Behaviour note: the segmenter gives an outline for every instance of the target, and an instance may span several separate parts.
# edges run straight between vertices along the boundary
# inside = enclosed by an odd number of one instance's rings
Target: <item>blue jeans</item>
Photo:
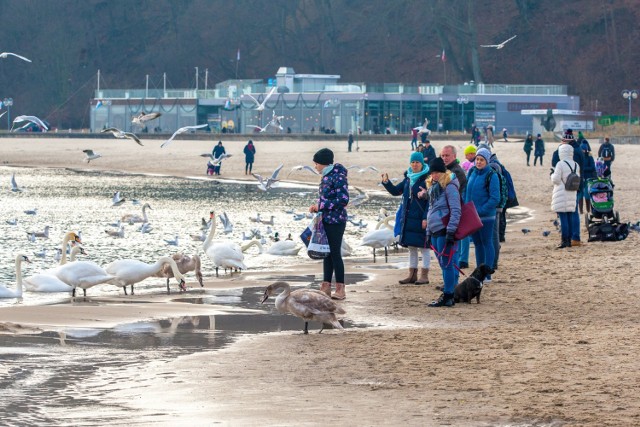
[[[460,262],[464,262],[468,264],[469,256],[470,241],[470,237],[466,237],[460,241],[459,244],[459,260]]]
[[[494,235],[495,216],[494,218],[482,220],[483,226],[479,231],[471,235],[475,246],[476,266],[477,267],[484,263],[493,268],[495,252],[493,243]]]
[[[454,266],[455,258],[458,258],[455,254],[457,251],[459,242],[455,242],[453,249],[454,252],[452,260],[449,256],[440,256],[436,254],[438,261],[442,271],[444,284],[443,291],[445,293],[450,294],[454,293],[454,289],[457,282],[457,271]],[[432,244],[438,253],[442,253],[446,242],[446,235],[440,236],[432,236],[431,241]]]
[[[573,218],[574,212],[559,212],[558,214],[560,221],[561,233],[561,237],[563,241],[572,239],[573,233]]]
[[[580,241],[580,234],[581,218],[579,212],[579,203],[581,196],[579,190],[576,195],[576,207],[575,211],[571,214],[571,239],[573,240]]]

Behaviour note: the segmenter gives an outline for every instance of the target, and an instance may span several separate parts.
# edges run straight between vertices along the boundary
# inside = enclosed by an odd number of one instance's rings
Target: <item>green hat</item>
[[[419,162],[423,164],[423,166],[427,166],[426,165],[424,161],[424,157],[422,153],[415,151],[417,152],[413,152],[410,157],[410,163],[415,161]]]

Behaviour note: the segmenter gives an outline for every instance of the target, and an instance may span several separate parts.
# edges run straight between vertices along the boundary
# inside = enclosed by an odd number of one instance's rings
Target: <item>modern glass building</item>
[[[111,126],[125,130],[141,131],[132,127],[131,117],[143,112],[159,112],[163,115],[152,122],[144,132],[170,133],[183,126],[208,123],[211,131],[247,134],[261,131],[271,133],[303,133],[318,132],[345,134],[359,129],[362,133],[410,133],[412,128],[422,125],[426,117],[431,131],[450,132],[468,131],[473,123],[481,128],[492,123],[497,130],[507,128],[510,133],[523,133],[532,129],[532,118],[521,114],[521,110],[557,109],[580,110],[580,98],[567,94],[567,87],[562,85],[533,85],[477,84],[472,81],[461,85],[372,83],[339,83],[340,75],[296,74],[292,68],[281,67],[273,78],[262,80],[228,80],[216,84],[214,89],[98,89],[92,102],[91,128],[94,133]]]

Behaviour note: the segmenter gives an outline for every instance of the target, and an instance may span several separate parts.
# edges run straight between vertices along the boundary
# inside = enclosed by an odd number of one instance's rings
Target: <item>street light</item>
[[[2,102],[3,102],[3,105],[7,107],[7,129],[9,132],[10,128],[10,116],[11,118],[10,112],[10,108],[13,104],[13,99],[11,98],[4,98]]]
[[[629,90],[626,89],[622,91],[622,97],[628,100],[628,135],[630,134],[631,118],[631,103],[632,99],[637,99],[638,97],[638,91],[636,90]]]
[[[469,100],[468,98],[464,96],[459,96],[456,101],[461,107],[461,130],[464,134],[464,105],[468,104]]]

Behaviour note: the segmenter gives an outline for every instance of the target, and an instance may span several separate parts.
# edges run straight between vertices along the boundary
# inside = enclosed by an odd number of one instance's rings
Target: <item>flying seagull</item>
[[[13,120],[13,125],[17,122],[21,122],[25,121],[33,123],[45,130],[48,130],[48,127],[42,120],[35,116],[30,116],[22,115],[17,117]]]
[[[98,159],[98,158],[102,157],[101,154],[97,153],[90,149],[86,149],[82,151],[86,154],[85,160],[88,164],[92,160]]]
[[[514,39],[518,35],[515,35],[510,38],[506,40],[501,43],[494,45],[479,45],[482,47],[492,47],[498,49],[502,49],[505,45],[508,42]]]
[[[315,169],[310,166],[306,165],[299,165],[291,168],[291,170],[287,176],[287,177],[293,173],[294,171],[305,170],[306,170],[316,175],[320,174],[315,170]]]
[[[170,144],[173,139],[179,134],[185,133],[186,132],[190,130],[193,130],[206,127],[209,125],[207,124],[202,124],[200,125],[188,126],[182,127],[175,131],[171,137],[162,144],[161,143],[161,148],[162,148]]]
[[[122,205],[125,201],[126,200],[123,196],[122,198],[120,191],[118,191],[114,193],[112,200],[112,206],[118,206]]]
[[[264,191],[268,191],[269,189],[274,188],[279,180],[278,181],[277,177],[284,164],[280,164],[275,170],[269,178],[265,179],[260,175],[252,173],[252,177],[253,176],[259,181],[258,188]]]
[[[119,129],[113,127],[111,128],[104,129],[100,132],[102,133],[111,132],[116,138],[121,139],[129,139],[133,140],[141,146],[143,146],[143,145],[138,137],[133,133],[129,132],[125,132]]]
[[[222,153],[219,157],[215,157],[210,153],[204,153],[199,156],[211,159],[211,164],[215,166],[216,165],[220,164],[223,160],[232,156],[232,154]]]
[[[157,112],[147,113],[142,112],[137,116],[133,116],[132,119],[132,124],[136,124],[142,126],[144,126],[146,122],[153,120],[161,116],[161,113]]]
[[[31,60],[27,58],[17,54],[10,52],[4,52],[0,53],[0,58],[6,59],[9,55],[14,56],[27,62],[32,62]]]
[[[262,103],[259,103],[252,95],[248,94],[246,95],[249,97],[255,102],[256,106],[257,107],[253,108],[254,110],[259,111],[263,111],[265,108],[266,103],[271,96],[275,91],[277,87],[273,87],[269,93],[264,99]]]

